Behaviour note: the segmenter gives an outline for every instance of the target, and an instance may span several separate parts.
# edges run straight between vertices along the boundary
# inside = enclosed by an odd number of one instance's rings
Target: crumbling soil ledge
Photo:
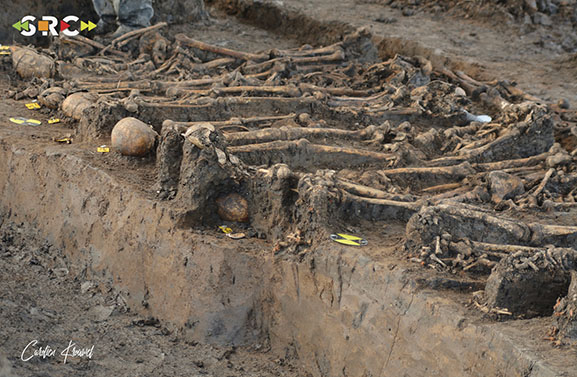
[[[572,357],[541,342],[531,343],[530,339],[541,336],[526,328],[483,323],[461,304],[444,297],[443,292],[419,289],[406,265],[390,260],[373,261],[355,249],[326,244],[297,261],[291,258],[273,257],[272,246],[253,238],[235,242],[210,234],[178,228],[174,210],[167,204],[148,199],[146,194],[97,168],[76,149],[52,145],[40,146],[17,138],[4,128],[0,135],[0,185],[0,214],[3,219],[36,227],[55,246],[63,249],[77,269],[71,273],[86,272],[89,277],[112,280],[124,293],[131,308],[139,313],[156,317],[173,326],[184,328],[191,339],[215,344],[250,344],[269,339],[273,350],[279,354],[297,355],[315,376],[409,376],[518,375],[545,376],[576,375]]]
[[[140,193],[116,181],[112,177],[73,154],[63,152],[59,146],[49,147],[43,152],[17,146],[1,138],[0,160],[4,162],[0,169],[2,200],[0,213],[5,220],[29,224],[39,229],[48,241],[64,251],[77,267],[72,273],[81,273],[86,268],[87,277],[111,279],[124,292],[131,308],[148,315],[165,320],[175,326],[188,328],[192,340],[221,344],[245,344],[257,341],[260,337],[260,324],[261,274],[265,260],[254,246],[251,252],[241,252],[238,245],[219,243],[214,237],[177,229],[171,209],[145,197]]]
[[[332,19],[333,14],[316,13],[301,9],[299,4],[288,1],[286,5],[282,2],[249,0],[208,0],[207,3],[226,12],[227,14],[236,16],[243,21],[284,36],[294,38],[301,43],[306,43],[314,45],[328,45],[341,41],[345,35],[354,31],[358,26],[344,18],[338,20]],[[474,62],[452,57],[438,49],[428,47],[419,41],[375,32],[371,29],[373,42],[377,47],[380,59],[386,60],[397,54],[407,56],[422,56],[431,61],[434,69],[448,68],[463,71],[474,76],[479,70],[479,64]]]
[[[545,40],[549,40],[553,34],[565,35],[566,33],[543,28],[540,32],[542,37],[532,39],[514,29],[484,24],[478,20],[458,19],[443,13],[439,15],[420,12],[411,16],[405,16],[403,10],[384,5],[392,2],[373,0],[345,0],[337,2],[326,0],[305,1],[301,0],[207,0],[208,4],[248,23],[287,37],[294,37],[300,42],[315,45],[326,45],[341,40],[344,35],[360,27],[369,27],[381,58],[389,58],[395,55],[412,56],[420,55],[432,62],[434,70],[445,67],[455,71],[461,71],[479,80],[507,79],[516,81],[521,89],[546,101],[556,102],[559,98],[566,98],[573,108],[576,104],[574,80],[566,80],[570,73],[559,69],[559,61],[571,61],[569,54],[559,55],[556,51],[542,47]]]

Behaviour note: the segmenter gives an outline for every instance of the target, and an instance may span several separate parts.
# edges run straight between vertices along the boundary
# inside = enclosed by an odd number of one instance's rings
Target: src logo
[[[23,17],[20,21],[12,25],[15,29],[19,31],[21,35],[29,37],[35,35],[36,31],[40,31],[43,36],[58,36],[60,32],[67,36],[75,36],[86,29],[90,31],[96,27],[97,25],[90,21],[86,22],[80,20],[80,30],[73,30],[70,23],[74,22],[78,23],[79,19],[77,16],[71,15],[65,17],[59,21],[55,16],[42,16],[42,19],[37,22],[37,27],[33,24],[36,20],[35,16],[28,15]]]

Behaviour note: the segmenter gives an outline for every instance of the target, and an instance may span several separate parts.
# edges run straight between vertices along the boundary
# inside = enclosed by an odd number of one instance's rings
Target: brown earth
[[[71,263],[58,247],[47,241],[29,225],[3,221],[11,215],[3,212],[0,216],[0,317],[0,377],[27,376],[255,376],[308,376],[307,372],[300,369],[294,356],[281,357],[270,352],[266,339],[249,347],[215,346],[199,343],[177,329],[167,328],[153,317],[140,315],[131,311],[122,295],[110,281],[78,271],[78,266]],[[48,147],[71,149],[100,169],[112,174],[125,185],[151,197],[155,196],[151,186],[156,174],[149,164],[150,160],[140,161],[93,153],[94,147],[99,141],[80,143],[76,141],[70,146],[56,144],[51,140],[74,132],[67,122],[39,128],[24,129],[8,121],[9,117],[23,117],[41,120],[45,124],[52,115],[44,109],[36,112],[25,108],[26,100],[17,101],[3,98],[0,102],[0,128],[11,135],[12,143],[25,145],[40,154]],[[293,43],[269,34],[265,31],[230,20],[215,19],[208,25],[198,26],[200,39],[229,46],[257,50],[273,44],[292,47]],[[44,360],[38,357],[24,363],[20,358],[24,347],[35,338],[39,343],[34,348],[50,346],[57,351],[55,356]],[[94,347],[92,359],[70,358],[65,365],[60,352],[66,348],[71,340],[81,347]],[[17,82],[8,65],[1,63],[0,86],[4,92]],[[174,26],[175,30],[191,28],[189,26]],[[108,138],[101,143],[110,143]]]
[[[4,224],[0,269],[7,272],[0,281],[1,303],[2,335],[5,340],[0,346],[17,373],[41,375],[134,375],[136,371],[142,375],[285,376],[307,375],[293,366],[299,362],[290,356],[285,359],[251,349],[207,346],[185,340],[176,332],[149,318],[131,314],[122,303],[122,297],[112,286],[100,283],[95,288],[80,275],[72,279],[66,272],[69,267],[63,255],[36,235],[13,224]],[[565,25],[551,26],[520,25],[517,21],[499,25],[487,21],[485,17],[463,20],[461,11],[450,14],[435,12],[415,6],[391,8],[381,5],[346,0],[336,4],[330,1],[284,1],[288,6],[336,28],[327,27],[324,36],[320,27],[313,33],[279,30],[273,25],[267,25],[296,39],[285,38],[229,19],[214,19],[211,25],[188,26],[173,26],[170,30],[175,32],[195,30],[195,38],[227,47],[256,52],[272,45],[282,48],[297,46],[298,42],[327,43],[336,39],[350,27],[338,24],[344,21],[355,27],[370,26],[372,33],[386,37],[382,43],[390,44],[388,50],[406,54],[420,53],[451,57],[453,67],[461,67],[477,79],[506,78],[517,81],[520,88],[551,103],[563,98],[577,106],[577,88],[570,41],[572,30]],[[19,363],[18,352],[36,334],[44,336],[47,344],[64,347],[72,335],[77,339],[96,343],[95,354],[99,348],[110,350],[95,363],[74,362],[65,367],[58,362]],[[112,155],[101,156],[93,153],[94,141],[72,144],[75,152],[124,183],[153,198],[155,172],[147,162],[129,160]],[[68,132],[67,128],[58,126],[49,130],[37,129],[14,133],[13,137],[39,153],[45,149],[51,137]],[[4,99],[0,113],[2,127],[9,131],[16,127],[6,122],[7,116],[36,116],[45,121],[49,114],[38,114],[22,108],[22,102]],[[544,333],[543,323],[532,322],[536,334]],[[261,25],[271,22],[263,18],[254,18],[249,22]],[[256,347],[267,349],[267,344]],[[383,256],[375,252],[376,259]],[[54,289],[45,288],[56,284]]]
[[[407,55],[437,55],[454,60],[450,63],[478,79],[505,79],[517,82],[520,88],[546,101],[554,103],[561,99],[567,99],[572,106],[577,106],[577,79],[574,53],[577,48],[577,35],[571,17],[555,18],[553,25],[541,25],[526,21],[521,14],[514,18],[505,7],[496,7],[495,2],[467,3],[453,7],[451,11],[423,6],[424,2],[392,1],[393,7],[382,4],[391,2],[348,0],[336,2],[329,0],[303,1],[299,0],[271,1],[258,2],[233,0],[210,0],[218,7],[241,17],[246,17],[246,21],[280,33],[291,35],[303,42],[327,44],[340,38],[352,28],[369,27],[373,34],[384,38],[385,51]],[[279,19],[275,9],[281,9],[292,21]],[[568,1],[569,7],[574,10],[574,4]],[[478,8],[491,10],[483,13]]]
[[[137,315],[129,310],[124,297],[109,282],[90,279],[83,273],[74,276],[71,272],[74,268],[60,250],[31,231],[17,224],[6,223],[0,218],[0,314],[2,320],[0,348],[0,377],[19,376],[223,376],[304,376],[291,358],[280,358],[271,354],[267,344],[256,344],[250,347],[222,347],[205,345],[186,339],[182,333],[167,328],[154,318]],[[94,347],[91,358],[71,357],[64,363],[63,353],[71,340],[79,348]],[[24,353],[24,360],[32,356],[35,349],[48,346],[57,351],[54,357],[34,357],[28,361],[21,361],[23,349],[34,340],[39,341]]]

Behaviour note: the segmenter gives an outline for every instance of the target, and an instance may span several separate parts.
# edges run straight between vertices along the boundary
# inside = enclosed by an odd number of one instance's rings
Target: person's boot
[[[131,26],[124,24],[120,24],[116,30],[115,32],[110,35],[110,38],[114,39],[119,37],[131,31],[136,30],[141,28],[142,27],[137,27]]]
[[[103,35],[108,34],[112,32],[117,28],[117,24],[115,19],[113,16],[112,18],[108,17],[103,17],[98,21],[97,26],[94,30],[95,35]]]

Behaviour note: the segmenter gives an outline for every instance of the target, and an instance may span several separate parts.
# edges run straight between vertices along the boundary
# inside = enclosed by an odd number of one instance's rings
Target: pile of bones
[[[333,45],[317,48],[306,45],[300,48],[249,53],[203,43],[180,33],[170,40],[161,34],[162,24],[115,39],[108,46],[82,37],[55,40],[50,50],[13,49],[13,69],[25,79],[26,88],[8,93],[16,99],[33,97],[52,112],[63,111],[73,122],[77,138],[88,140],[108,136],[118,120],[132,116],[152,125],[158,134],[157,146],[151,153],[158,173],[155,189],[160,199],[174,202],[182,210],[181,221],[185,227],[219,223],[217,203],[225,195],[235,195],[246,202],[248,214],[237,219],[276,245],[275,251],[296,254],[326,240],[335,229],[348,229],[346,224],[393,223],[407,224],[404,251],[408,260],[439,271],[485,277],[486,284],[480,306],[490,313],[499,313],[517,318],[552,315],[556,338],[577,340],[577,226],[573,226],[577,205],[577,113],[564,106],[547,104],[527,94],[508,81],[479,82],[464,73],[443,67],[435,69],[426,58],[397,56],[382,61],[366,30],[359,30]],[[43,60],[42,69],[34,66],[34,59]]]

